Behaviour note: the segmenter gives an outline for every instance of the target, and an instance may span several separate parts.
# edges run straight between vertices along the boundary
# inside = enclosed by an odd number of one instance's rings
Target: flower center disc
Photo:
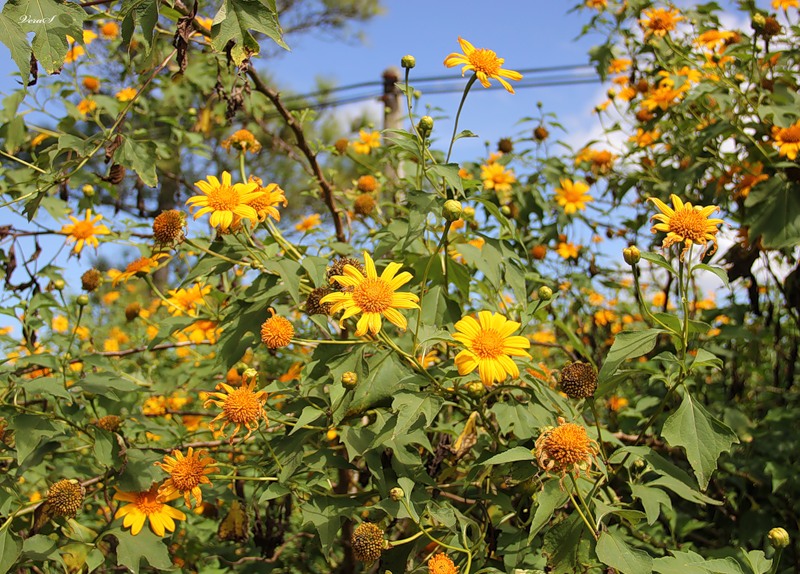
[[[163,504],[159,502],[147,492],[145,493],[141,493],[137,496],[136,505],[137,509],[143,513],[149,515],[161,511]]]
[[[237,389],[226,398],[223,407],[223,411],[227,419],[236,424],[241,424],[256,420],[259,416],[260,410],[258,402],[253,393],[245,389]]]
[[[483,72],[489,76],[495,75],[500,68],[501,62],[494,51],[486,49],[477,49],[469,55],[469,60],[476,70]]]
[[[707,223],[707,219],[699,212],[693,209],[685,208],[675,212],[675,215],[670,219],[669,224],[670,231],[684,238],[696,243],[704,241]]]
[[[488,329],[482,331],[473,341],[471,347],[474,353],[481,359],[492,359],[504,354],[504,337],[494,329]]]
[[[796,143],[800,142],[800,128],[793,126],[792,127],[783,129],[779,135],[782,141],[788,143]]]
[[[393,291],[388,283],[379,278],[373,279],[367,278],[353,289],[353,300],[364,312],[371,313],[380,313],[390,308],[393,296]]]
[[[90,221],[80,221],[75,225],[71,234],[75,237],[81,239],[86,239],[94,235],[94,224]]]
[[[197,458],[186,458],[175,465],[171,473],[171,477],[176,488],[182,491],[190,490],[198,485],[203,474],[203,466]]]
[[[208,197],[208,205],[216,211],[230,211],[240,204],[240,197],[238,191],[231,186],[222,185],[214,190]]]

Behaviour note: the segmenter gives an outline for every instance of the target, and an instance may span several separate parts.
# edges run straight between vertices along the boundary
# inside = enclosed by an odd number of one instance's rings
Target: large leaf
[[[616,529],[606,532],[602,532],[597,543],[596,552],[599,559],[605,564],[617,570],[623,574],[649,574],[652,570],[653,558],[645,552],[635,549],[628,545]]]
[[[430,426],[441,408],[444,401],[441,397],[428,393],[420,393],[405,392],[397,394],[392,404],[392,409],[397,412],[397,425],[394,431],[395,435],[407,432],[419,419],[420,417],[424,417],[426,425]]]
[[[601,384],[612,376],[619,366],[627,359],[639,357],[648,353],[654,348],[658,335],[666,331],[659,329],[646,329],[646,330],[634,332],[624,332],[617,335],[598,375],[598,379]]]
[[[282,31],[278,22],[276,6],[274,0],[226,0],[213,19],[212,32],[212,46],[218,51],[224,51],[228,42],[233,41],[234,45],[230,52],[235,64],[240,66],[246,58],[259,53],[259,45],[251,34],[250,30],[263,33],[273,40],[278,45],[288,50],[288,46],[284,42],[282,38]]]
[[[7,528],[0,533],[0,574],[6,574],[14,564],[19,556],[22,548],[22,542],[14,537],[12,533]]]
[[[531,461],[536,460],[535,455],[528,448],[517,446],[497,455],[493,456],[481,464],[486,465],[497,465],[511,462],[526,461]]]
[[[31,46],[29,44],[25,32],[17,21],[13,20],[4,13],[0,13],[0,40],[9,48],[12,58],[18,67],[23,81],[23,85],[27,86],[29,78]]]
[[[546,557],[550,572],[554,574],[574,574],[578,572],[587,572],[591,571],[594,541],[587,527],[579,516],[577,512],[573,512],[571,516],[553,527],[545,534],[542,552]]]
[[[139,26],[147,51],[149,52],[153,39],[156,25],[158,21],[159,14],[158,10],[159,6],[159,0],[124,0],[120,9],[120,15],[122,18],[122,39],[125,44],[130,44],[135,26]]]
[[[32,45],[33,53],[48,73],[54,73],[62,68],[69,46],[67,40],[68,35],[79,41],[82,41],[83,23],[87,13],[75,3],[53,0],[9,0],[4,7],[2,12],[9,19],[17,23],[24,33],[34,32]],[[16,43],[17,56],[13,56],[17,62],[26,77],[28,67],[16,60],[19,55],[19,36],[11,39]]]
[[[662,431],[663,436],[671,446],[682,446],[686,451],[688,460],[694,471],[701,489],[705,489],[708,484],[711,475],[717,466],[717,459],[721,453],[729,450],[732,444],[740,442],[735,433],[725,424],[711,415],[703,406],[692,399],[690,393],[687,391],[678,410],[665,421]]]
[[[150,566],[159,569],[169,569],[173,566],[167,547],[162,539],[151,532],[146,525],[136,536],[132,536],[130,531],[115,529],[108,533],[116,538],[119,543],[116,550],[117,554],[117,564],[126,567],[135,574],[139,574],[140,564],[143,557]]]
[[[717,559],[706,561],[702,556],[691,551],[682,552],[678,551],[673,551],[673,556],[666,556],[653,560],[653,572],[664,574],[744,574],[738,563],[733,558],[721,559]]]

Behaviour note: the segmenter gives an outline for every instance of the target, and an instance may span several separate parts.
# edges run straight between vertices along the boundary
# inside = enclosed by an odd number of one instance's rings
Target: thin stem
[[[453,147],[457,133],[458,126],[460,115],[468,93],[470,89],[477,79],[477,74],[473,74],[466,85],[456,114],[453,131],[445,163],[449,163]],[[451,195],[448,192],[448,199],[452,199]]]
[[[589,530],[595,540],[598,540],[598,535],[593,526],[584,514],[579,503],[575,499],[570,489],[566,490],[574,507]],[[570,472],[570,478],[571,478],[576,492],[585,506],[574,476]]]

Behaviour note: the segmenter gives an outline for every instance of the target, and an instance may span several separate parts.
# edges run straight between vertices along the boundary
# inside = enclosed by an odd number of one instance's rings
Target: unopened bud
[[[252,368],[246,368],[242,374],[243,379],[255,379],[258,377],[258,373],[256,369]]]
[[[418,129],[421,135],[427,137],[432,131],[434,125],[434,121],[432,117],[426,115],[421,118],[418,123]]]
[[[406,55],[401,58],[401,64],[402,68],[408,69],[412,69],[415,67],[416,63],[415,57],[411,55]]]
[[[473,399],[479,399],[485,394],[486,390],[484,385],[481,381],[475,381],[468,383],[465,387],[468,396]]]
[[[636,246],[631,246],[623,249],[623,257],[626,263],[632,266],[636,265],[640,261],[641,257],[640,252]]]
[[[758,13],[753,16],[751,21],[751,25],[754,30],[758,31],[763,29],[766,23],[766,17],[762,14]]]
[[[461,202],[451,199],[444,202],[442,212],[442,216],[448,221],[452,222],[458,220],[461,216],[463,209]]]
[[[53,282],[53,288],[59,291],[63,290],[65,287],[65,281],[62,279],[58,279]]]
[[[391,499],[394,501],[398,501],[404,498],[405,494],[402,488],[396,487],[395,487],[391,489],[389,494]]]
[[[341,379],[342,386],[346,389],[351,389],[355,388],[358,382],[358,378],[357,374],[351,371],[348,371],[342,374]]]
[[[553,293],[552,289],[545,285],[539,288],[537,293],[539,300],[544,301],[548,301],[552,299]]]
[[[84,294],[81,295],[76,298],[76,301],[79,306],[84,306],[88,305],[89,301],[89,299],[88,295]]]
[[[473,219],[475,216],[475,208],[470,206],[468,206],[463,208],[462,214],[465,218],[469,219]]]
[[[88,184],[86,184],[82,186],[82,191],[85,197],[90,198],[94,196],[95,194],[95,189],[92,185]]]
[[[783,528],[778,527],[770,530],[768,534],[768,538],[771,545],[776,549],[782,549],[786,547],[790,544],[790,538],[788,532]]]

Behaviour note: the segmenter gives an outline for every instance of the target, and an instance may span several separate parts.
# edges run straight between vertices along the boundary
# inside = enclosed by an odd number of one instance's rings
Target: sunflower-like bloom
[[[419,298],[415,294],[404,292],[398,294],[397,289],[412,279],[412,275],[407,272],[396,274],[403,265],[395,262],[389,263],[379,278],[373,259],[364,251],[366,275],[352,265],[345,265],[343,275],[331,276],[331,281],[350,289],[343,292],[335,292],[327,295],[321,299],[320,304],[331,303],[331,314],[344,309],[340,324],[346,319],[360,313],[362,314],[357,324],[356,336],[363,336],[369,331],[376,335],[381,329],[381,320],[382,316],[401,329],[405,329],[407,325],[406,319],[397,309],[418,309]]]
[[[212,484],[207,475],[218,471],[218,468],[214,467],[215,461],[211,458],[205,457],[206,451],[200,450],[196,454],[190,446],[185,457],[179,450],[172,450],[172,456],[166,455],[162,462],[153,463],[171,475],[158,489],[158,500],[171,500],[182,494],[188,507],[192,508],[191,498],[192,494],[199,506],[202,502],[201,484]]]
[[[577,474],[582,470],[588,471],[597,453],[596,442],[589,438],[585,427],[572,423],[567,423],[563,418],[559,417],[557,427],[546,428],[535,442],[535,453],[539,465],[542,469],[559,473],[564,477],[567,473],[572,472]]]
[[[381,145],[381,134],[378,132],[368,132],[363,129],[359,131],[359,140],[352,142],[352,145],[354,152],[365,155],[370,154],[372,149],[379,148]]]
[[[228,424],[236,426],[230,438],[231,443],[243,425],[248,431],[245,440],[259,427],[261,419],[267,420],[267,416],[263,407],[267,398],[266,391],[254,391],[258,376],[255,372],[249,373],[250,369],[244,372],[241,386],[234,388],[225,383],[219,383],[216,387],[217,391],[224,390],[225,392],[214,392],[208,393],[208,398],[204,403],[204,408],[208,408],[212,404],[222,408],[222,412],[210,422],[209,426],[214,431],[214,423],[219,420],[223,421],[219,431],[223,431]]]
[[[110,230],[104,225],[95,225],[104,218],[100,213],[93,217],[90,209],[86,209],[85,220],[79,220],[72,216],[68,216],[73,223],[63,226],[60,233],[68,236],[66,241],[69,243],[76,242],[72,252],[79,254],[85,244],[97,248],[99,244],[98,240],[96,236],[111,234]]]
[[[486,88],[490,87],[490,79],[498,80],[509,93],[514,93],[514,89],[505,78],[515,81],[521,80],[523,76],[519,72],[502,69],[504,59],[498,57],[494,51],[482,48],[477,49],[468,41],[459,36],[458,41],[464,53],[452,53],[445,58],[444,65],[449,68],[463,64],[462,76],[469,70],[473,71],[482,85]]]
[[[428,562],[428,570],[429,574],[457,574],[458,570],[453,561],[445,553],[441,552],[432,557]]]
[[[125,271],[113,274],[112,281],[114,287],[120,282],[126,282],[134,276],[140,276],[148,274],[157,268],[161,259],[168,257],[168,255],[163,253],[157,253],[150,257],[143,257],[136,260],[127,265]]]
[[[224,231],[228,230],[237,218],[246,218],[252,221],[258,220],[258,212],[249,203],[263,195],[255,182],[232,184],[231,174],[223,170],[221,183],[215,176],[208,176],[206,181],[199,181],[194,183],[204,194],[191,197],[185,202],[193,208],[202,207],[194,215],[194,220],[207,213],[211,213],[210,224]]]
[[[506,194],[511,191],[512,184],[516,182],[516,178],[513,169],[507,169],[500,163],[493,162],[481,166],[481,178],[486,189],[493,189],[499,194]]]
[[[174,532],[176,526],[174,520],[186,520],[186,514],[166,504],[167,500],[159,500],[158,495],[159,485],[155,482],[148,491],[136,492],[129,492],[117,491],[113,499],[129,503],[116,510],[115,518],[123,518],[123,526],[131,529],[131,534],[135,536],[140,532],[146,520],[149,520],[150,527],[157,536],[163,537],[167,531]],[[174,499],[178,496],[176,492]]]
[[[794,161],[800,151],[800,120],[789,127],[783,129],[773,125],[772,129],[773,145],[778,146],[780,156],[785,156],[790,160]]]
[[[560,187],[556,189],[556,200],[558,204],[564,208],[565,213],[569,215],[586,209],[586,203],[593,201],[592,196],[588,194],[589,186],[582,182],[578,181],[574,182],[570,179],[560,179]]]
[[[240,149],[244,152],[250,152],[256,154],[261,151],[262,147],[260,143],[255,137],[253,133],[246,129],[242,129],[237,131],[221,143],[221,146],[227,151],[229,151],[231,147]]]
[[[209,294],[211,290],[211,286],[198,283],[188,289],[182,288],[168,291],[169,301],[164,303],[167,306],[170,313],[176,316],[180,316],[185,313],[191,316],[196,316],[198,307],[206,305],[204,297]]]
[[[254,182],[258,185],[257,192],[263,192],[263,194],[248,203],[257,212],[259,221],[264,221],[268,216],[280,222],[281,215],[275,206],[281,203],[285,208],[288,204],[284,190],[275,183],[270,183],[263,187],[263,180],[254,176],[250,176],[250,181]]]
[[[508,320],[503,314],[480,311],[477,320],[470,316],[464,317],[455,324],[456,333],[451,336],[466,347],[454,359],[460,375],[467,375],[477,368],[483,385],[490,386],[495,382],[503,382],[509,375],[514,378],[519,377],[519,370],[511,356],[532,357],[524,350],[530,348],[530,340],[521,336],[512,336],[520,327],[520,323]]]
[[[644,30],[646,36],[653,35],[663,37],[675,28],[678,22],[684,19],[678,9],[653,8],[643,11],[645,18],[639,20],[640,24]]]
[[[651,221],[659,221],[651,228],[652,232],[662,231],[668,233],[662,245],[665,249],[676,243],[684,243],[685,247],[680,255],[681,260],[689,248],[694,244],[708,245],[705,250],[703,256],[710,250],[712,254],[717,248],[716,235],[719,230],[716,226],[723,223],[722,219],[708,218],[712,214],[720,209],[716,206],[694,206],[690,203],[685,203],[673,193],[671,197],[673,209],[660,200],[654,197],[648,198],[662,212],[651,217]]]

